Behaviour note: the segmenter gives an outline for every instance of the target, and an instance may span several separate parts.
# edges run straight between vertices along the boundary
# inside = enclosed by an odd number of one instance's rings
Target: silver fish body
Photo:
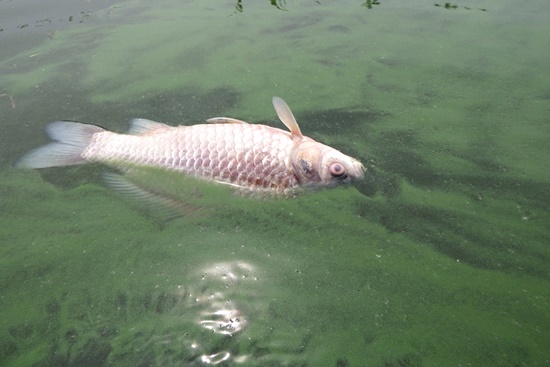
[[[55,142],[33,151],[22,158],[17,165],[21,167],[39,168],[97,162],[120,168],[129,167],[158,167],[237,187],[249,192],[281,194],[290,194],[303,187],[331,187],[361,178],[365,168],[356,160],[332,148],[302,135],[292,113],[284,101],[274,96],[273,103],[280,118],[290,130],[290,132],[264,125],[247,123],[243,121],[221,117],[208,120],[208,124],[175,127],[143,119],[132,120],[130,134],[117,134],[97,126],[65,121],[60,121],[49,124],[46,130]]]

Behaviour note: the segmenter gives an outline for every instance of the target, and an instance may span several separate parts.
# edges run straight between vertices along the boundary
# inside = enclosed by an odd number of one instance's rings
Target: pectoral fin
[[[273,97],[272,100],[273,105],[279,118],[285,125],[289,129],[293,136],[299,139],[303,137],[298,124],[292,112],[287,104],[281,98],[277,97]]]
[[[106,171],[103,175],[103,179],[108,187],[123,197],[130,199],[131,202],[138,204],[139,209],[142,209],[154,219],[156,219],[161,223],[165,223],[177,218],[192,215],[197,215],[202,208],[176,199],[165,193],[157,192],[152,189],[142,187],[135,183],[130,179],[124,176]]]

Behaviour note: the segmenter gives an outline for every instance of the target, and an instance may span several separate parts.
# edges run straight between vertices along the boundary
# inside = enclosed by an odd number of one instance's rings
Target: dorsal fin
[[[247,122],[240,120],[232,118],[222,117],[216,117],[214,118],[206,119],[207,123],[216,124],[225,124],[227,123],[232,124],[248,124]]]
[[[158,130],[162,130],[172,128],[171,126],[161,123],[145,119],[139,118],[130,120],[130,128],[128,132],[129,134],[138,135],[149,132]]]
[[[303,137],[298,124],[295,118],[288,105],[281,98],[277,97],[273,97],[272,100],[273,105],[279,118],[285,125],[290,131],[293,136],[299,139]]]

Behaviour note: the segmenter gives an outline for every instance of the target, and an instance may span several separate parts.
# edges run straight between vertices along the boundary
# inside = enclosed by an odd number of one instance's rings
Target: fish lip
[[[358,161],[354,161],[353,163],[353,167],[355,168],[357,173],[352,179],[352,181],[360,180],[364,178],[366,170],[366,169],[362,163]]]

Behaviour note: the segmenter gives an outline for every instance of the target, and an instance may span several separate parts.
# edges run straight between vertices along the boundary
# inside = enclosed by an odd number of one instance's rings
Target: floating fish
[[[288,105],[280,98],[274,96],[272,101],[278,116],[291,132],[260,124],[252,124],[232,118],[220,117],[209,119],[207,124],[175,127],[144,119],[132,119],[129,134],[121,134],[105,130],[98,126],[67,121],[53,122],[45,128],[53,142],[28,153],[15,164],[19,168],[41,168],[98,162],[125,171],[141,167],[156,167],[239,188],[242,192],[291,196],[302,188],[334,187],[363,177],[365,169],[359,161],[303,135]]]

